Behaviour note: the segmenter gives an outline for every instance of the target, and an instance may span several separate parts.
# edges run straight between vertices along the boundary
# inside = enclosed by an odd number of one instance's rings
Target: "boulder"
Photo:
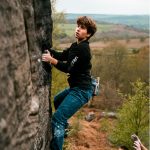
[[[0,61],[1,59],[0,68],[0,150],[44,150],[49,149],[50,131],[51,108],[50,101],[51,75],[51,66],[41,62],[41,55],[44,49],[50,48],[52,44],[52,28],[51,9],[51,5],[50,0],[1,0],[0,3]]]

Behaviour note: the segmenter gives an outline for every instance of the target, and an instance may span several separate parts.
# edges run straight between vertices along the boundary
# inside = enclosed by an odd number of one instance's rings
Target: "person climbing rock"
[[[91,54],[90,50],[89,41],[88,41],[95,33],[97,29],[96,24],[92,19],[86,16],[82,16],[77,19],[77,25],[75,30],[75,34],[76,42],[72,43],[70,47],[67,49],[61,52],[59,52],[53,49],[47,50],[46,49],[47,53],[42,55],[42,61],[49,63],[53,65],[59,70],[68,74],[68,78],[69,88],[68,88],[61,92],[56,95],[54,99],[54,105],[56,110],[52,117],[52,139],[50,145],[50,149],[53,150],[62,150],[63,145],[64,141],[64,136],[65,130],[67,126],[68,125],[67,120],[72,116],[85,104],[89,101],[92,96],[93,92],[93,89],[91,79]]]

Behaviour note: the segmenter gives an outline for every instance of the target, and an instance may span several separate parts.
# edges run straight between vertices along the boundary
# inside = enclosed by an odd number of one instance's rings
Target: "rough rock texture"
[[[50,0],[1,0],[0,3],[0,150],[44,150],[48,149],[49,145],[50,135],[50,127],[51,107],[49,101],[50,94],[51,76],[51,66],[48,65],[41,62],[41,55],[44,49],[51,47],[52,22],[51,17],[51,7]]]

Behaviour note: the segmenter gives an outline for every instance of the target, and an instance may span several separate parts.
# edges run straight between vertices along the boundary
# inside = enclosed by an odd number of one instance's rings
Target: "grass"
[[[54,102],[54,97],[60,92],[64,90],[69,86],[67,82],[67,77],[65,73],[61,72],[55,68],[53,66],[52,73],[52,79],[51,94],[51,104],[53,112],[55,111],[54,105],[53,100]]]
[[[76,24],[59,24],[59,28],[65,33],[69,36],[72,36],[74,33],[76,26]],[[97,24],[97,31],[99,32],[103,32],[111,30],[114,26],[113,24]]]
[[[59,28],[65,33],[69,36],[72,36],[74,33],[76,26],[76,24],[59,24]]]

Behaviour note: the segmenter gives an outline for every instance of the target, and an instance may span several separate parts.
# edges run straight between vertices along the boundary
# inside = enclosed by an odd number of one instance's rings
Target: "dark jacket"
[[[78,87],[82,88],[87,89],[91,88],[91,80],[90,71],[92,66],[91,63],[91,54],[90,50],[89,43],[88,41],[82,41],[81,43],[77,44],[77,42],[73,43],[69,48],[61,52],[56,51],[51,49],[50,51],[54,58],[56,58],[58,61],[57,65],[55,65],[56,68],[63,72],[68,73],[68,82],[71,88],[72,87]]]

